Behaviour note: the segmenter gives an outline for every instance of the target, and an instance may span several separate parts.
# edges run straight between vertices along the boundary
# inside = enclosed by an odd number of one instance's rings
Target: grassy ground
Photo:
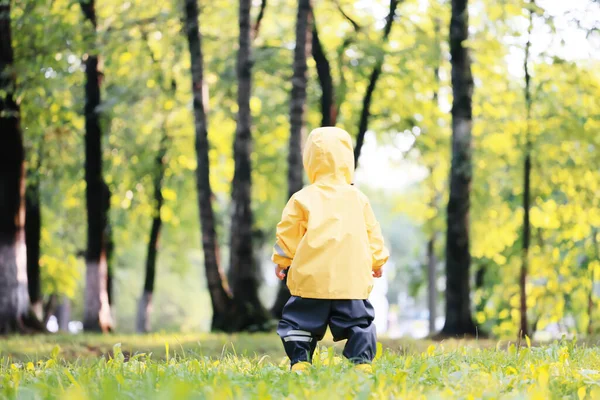
[[[338,355],[340,347],[325,340],[316,357],[313,369],[306,375],[291,374],[276,335],[244,335],[236,336],[196,334],[190,335],[107,336],[41,336],[0,339],[0,399],[127,399],[131,398],[198,399],[244,398],[253,399],[313,399],[428,398],[469,398],[600,399],[600,350],[565,341],[543,346],[517,348],[513,345],[484,341],[472,342],[382,341],[372,376],[361,375]]]
[[[0,357],[9,358],[18,362],[44,360],[50,357],[52,350],[58,345],[61,350],[61,358],[71,362],[78,359],[110,355],[115,344],[119,343],[126,358],[137,353],[144,353],[154,359],[165,359],[165,343],[169,345],[171,352],[180,356],[191,354],[213,358],[219,358],[225,355],[251,356],[278,358],[285,356],[279,337],[275,333],[265,334],[248,334],[236,335],[214,334],[197,334],[190,334],[113,335],[58,335],[14,336],[0,339]],[[424,351],[427,347],[435,342],[427,340],[413,340],[409,339],[395,340],[380,338],[384,348],[397,353],[411,353]],[[488,340],[472,341],[460,341],[453,340],[445,342],[445,347],[454,349],[464,345],[480,347],[495,347],[497,342]],[[329,335],[321,344],[328,347],[333,347],[337,353],[340,353],[344,343],[333,343]]]

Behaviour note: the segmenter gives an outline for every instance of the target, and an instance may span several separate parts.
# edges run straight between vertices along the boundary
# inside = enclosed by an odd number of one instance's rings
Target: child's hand
[[[374,270],[372,272],[372,276],[375,278],[381,278],[382,276],[383,269],[382,268],[378,268],[380,269]]]
[[[285,276],[285,268],[278,265],[277,264],[275,271],[277,278],[281,280],[284,280]]]

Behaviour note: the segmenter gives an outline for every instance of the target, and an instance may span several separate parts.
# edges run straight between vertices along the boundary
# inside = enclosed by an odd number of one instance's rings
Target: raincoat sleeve
[[[379,270],[387,261],[389,257],[389,252],[385,246],[383,236],[381,232],[380,226],[376,218],[369,202],[367,201],[365,205],[365,219],[370,247],[372,255],[372,270]]]
[[[306,231],[306,223],[305,212],[302,206],[298,202],[294,195],[288,202],[283,212],[281,221],[277,224],[276,241],[273,250],[272,261],[279,266],[286,268],[290,266],[295,255],[298,246]]]

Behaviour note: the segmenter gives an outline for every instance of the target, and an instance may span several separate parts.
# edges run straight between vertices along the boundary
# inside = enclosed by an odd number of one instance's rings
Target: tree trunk
[[[160,213],[164,201],[162,192],[166,163],[167,144],[169,140],[167,125],[167,117],[165,117],[163,124],[163,130],[158,152],[155,161],[154,194],[154,208],[147,253],[144,286],[138,304],[138,311],[136,324],[136,328],[139,333],[146,333],[150,331],[150,315],[152,308],[152,300],[154,289],[160,232],[162,227],[162,219]],[[160,82],[161,87],[165,88],[165,76],[149,43],[146,32],[142,32],[142,37],[146,43],[149,54],[156,71],[157,80]],[[176,82],[173,78],[168,91],[171,98],[175,96],[177,87]]]
[[[593,318],[594,302],[593,298],[594,292],[593,294],[594,286],[594,276],[592,271],[591,276],[591,286],[590,290],[588,294],[588,303],[587,308],[588,320],[587,333],[590,337],[593,333]]]
[[[261,326],[268,320],[266,312],[261,304],[258,293],[259,279],[254,255],[252,230],[253,224],[253,217],[251,205],[251,167],[250,156],[252,148],[250,100],[251,95],[252,67],[251,34],[250,12],[251,6],[251,0],[239,0],[239,47],[237,61],[238,91],[238,112],[237,125],[234,146],[234,155],[235,169],[232,184],[232,208],[229,279],[232,284],[233,299],[238,308],[238,325],[242,330],[252,326]]]
[[[485,276],[487,269],[487,265],[480,261],[476,268],[475,274],[474,285],[475,289],[479,291],[482,295],[478,304],[476,305],[475,310],[477,313],[485,311],[486,304],[489,299],[489,294],[484,290],[485,284]],[[482,335],[481,331],[477,332],[480,338]]]
[[[468,17],[467,0],[452,0],[452,14],[450,26],[450,46],[452,70],[453,103],[452,112],[452,159],[450,175],[450,194],[447,211],[446,260],[446,319],[441,335],[454,336],[475,335],[477,330],[472,318],[470,299],[470,271],[469,226],[470,191],[472,172],[471,150],[472,104],[473,80],[471,72],[471,63],[468,49],[462,45],[468,38]]]
[[[524,70],[525,78],[525,86],[526,120],[524,169],[523,186],[523,207],[524,211],[523,220],[523,238],[522,261],[520,272],[519,284],[520,288],[520,326],[518,336],[522,337],[529,334],[528,320],[527,315],[527,303],[526,286],[528,269],[530,238],[531,238],[530,215],[530,201],[531,197],[530,190],[531,169],[532,169],[531,155],[532,145],[530,135],[531,105],[530,75],[528,67],[531,43],[531,34],[533,23],[533,12],[530,8],[529,14],[528,39],[525,50]]]
[[[114,270],[115,266],[114,261],[114,240],[112,232],[112,226],[109,215],[110,207],[110,200],[112,193],[108,185],[103,181],[103,196],[104,218],[103,225],[104,229],[103,234],[103,242],[105,247],[107,275],[107,297],[110,308],[110,312],[112,324],[108,329],[108,331],[112,331],[115,327],[116,321],[116,307],[113,307],[114,303]]]
[[[87,222],[88,227],[86,261],[86,283],[83,324],[86,331],[107,332],[112,329],[112,320],[108,292],[108,271],[106,245],[104,235],[106,227],[105,190],[105,184],[102,174],[102,158],[101,131],[98,108],[101,103],[100,86],[103,74],[99,71],[99,58],[93,47],[91,52],[86,55],[85,64],[86,83],[85,88],[85,172],[86,188]],[[91,22],[95,33],[97,25],[95,9],[95,0],[80,3],[85,19]]]
[[[335,90],[331,72],[331,68],[326,54],[319,38],[316,20],[314,13],[314,9],[311,10],[312,22],[312,56],[315,61],[318,77],[322,91],[321,102],[322,121],[320,126],[335,126],[337,118],[337,110],[335,98]]]
[[[436,332],[437,306],[437,258],[435,254],[435,248],[436,236],[435,232],[428,241],[427,248],[428,281],[428,298],[429,320],[429,334],[432,335]]]
[[[435,246],[437,239],[437,232],[434,230],[427,245],[428,275],[428,297],[429,319],[429,335],[433,336],[437,331],[436,325],[438,293],[437,286],[437,258],[435,252]],[[436,86],[432,98],[433,106],[438,109],[439,83],[439,71],[442,53],[440,41],[440,22],[437,16],[434,19],[434,30],[436,47],[436,51],[439,56],[434,67],[434,79]],[[440,209],[440,196],[432,180],[431,185],[432,196],[431,199],[431,207],[436,209],[436,214]],[[429,171],[430,178],[433,174],[435,166],[430,166]],[[433,217],[430,221],[431,227],[435,226],[435,220]]]
[[[292,88],[290,106],[290,123],[291,127],[289,145],[287,178],[288,182],[288,198],[303,188],[302,138],[305,134],[305,118],[307,78],[307,60],[311,52],[312,31],[311,26],[311,0],[298,0],[296,31],[296,43],[294,53]],[[282,311],[290,296],[290,293],[285,280],[281,282],[275,302],[270,313],[276,318],[281,318]]]
[[[212,193],[210,181],[210,170],[208,152],[209,148],[207,130],[207,122],[203,94],[203,58],[198,18],[199,14],[197,0],[185,0],[185,29],[189,47],[191,62],[193,105],[195,125],[195,147],[198,164],[196,172],[198,199],[206,277],[213,309],[212,331],[232,331],[231,322],[228,318],[232,307],[232,302],[228,292],[223,274],[218,262],[218,247],[215,228],[214,213],[212,205]]]
[[[111,316],[113,312],[112,307],[114,299],[114,290],[113,292],[114,287],[113,270],[111,264],[111,252],[107,250],[107,293],[108,303],[111,307]]]
[[[524,182],[523,205],[524,210],[523,223],[523,239],[522,262],[519,279],[520,295],[520,326],[518,336],[522,337],[529,334],[527,312],[527,302],[526,287],[528,267],[530,236],[530,186],[531,164],[531,156],[528,148],[526,152],[524,164]],[[527,143],[526,147],[529,148],[531,144]]]
[[[44,328],[45,330],[46,328],[47,324],[51,316],[55,314],[57,307],[58,296],[55,294],[51,294],[46,302],[43,307],[43,314],[42,312],[43,317],[40,321]]]
[[[357,136],[354,152],[355,164],[355,169],[358,165],[358,162],[364,141],[365,135],[368,129],[368,125],[370,116],[370,107],[377,82],[381,74],[384,60],[383,50],[376,62],[370,75],[369,83],[362,102],[362,109],[359,124],[359,130]],[[388,40],[395,17],[396,10],[400,0],[390,0],[389,12],[386,18],[386,22],[383,33],[382,45],[384,45]]]
[[[336,1],[336,7],[343,17],[353,26],[353,30],[358,33],[358,32],[362,30],[362,27],[351,17],[344,11],[339,2],[340,1]]]
[[[590,278],[591,286],[588,295],[588,309],[587,311],[589,319],[588,321],[587,332],[590,336],[593,334],[594,330],[593,312],[595,307],[594,297],[595,275],[595,267],[590,272]],[[595,255],[596,260],[600,259],[600,252],[596,238],[598,233],[598,231],[595,227],[592,231],[592,242],[594,247]]]
[[[159,150],[156,159],[156,175],[154,183],[154,206],[153,217],[148,245],[147,253],[145,277],[143,292],[139,302],[137,324],[137,331],[141,333],[146,333],[150,331],[150,325],[149,318],[151,310],[155,279],[157,256],[160,232],[162,224],[160,211],[164,201],[162,194],[162,188],[166,164],[165,158],[167,149],[166,144],[168,138],[165,126]]]
[[[97,331],[108,332],[112,326],[108,289],[108,270],[105,237],[105,231],[106,211],[104,205],[106,195],[102,173],[102,152],[100,123],[97,109],[100,104],[100,74],[98,70],[98,56],[88,55],[85,65],[86,71],[86,96],[85,115],[86,121],[85,150],[86,154],[85,169],[88,232],[87,239],[86,268],[86,287],[83,324],[86,331]]]
[[[339,115],[341,107],[345,100],[348,89],[344,71],[344,57],[348,48],[351,44],[355,43],[358,35],[362,30],[362,28],[355,20],[345,13],[340,4],[336,2],[337,9],[341,14],[353,27],[353,32],[348,34],[348,35],[336,49],[337,64],[337,68],[339,79],[338,85],[335,89],[335,116]]]
[[[12,44],[10,12],[10,1],[0,2],[0,132],[2,132],[2,143],[0,147],[0,334],[15,332],[23,329],[23,320],[29,309],[24,220],[25,216],[24,199],[25,184],[24,179],[24,153],[22,133],[20,127],[20,110],[15,100],[16,82]]]
[[[110,222],[106,226],[106,230],[104,238],[106,245],[107,274],[107,290],[108,302],[111,307],[111,312],[114,313],[112,306],[114,303],[114,242],[111,229]]]
[[[312,39],[311,27],[312,21],[310,0],[298,0],[298,5],[296,31],[296,43],[294,53],[292,88],[290,106],[290,132],[288,162],[288,198],[303,188],[302,138],[306,135],[305,115],[307,92],[307,61],[312,49],[311,43]]]
[[[287,275],[284,280],[280,282],[277,295],[276,296],[275,301],[271,309],[271,313],[273,317],[277,319],[281,319],[284,306],[290,298],[291,294],[287,286]]]
[[[255,22],[252,29],[253,33],[253,38],[254,40],[258,36],[262,20],[263,20],[265,11],[267,4],[267,0],[261,0],[261,2],[260,9]]]
[[[28,289],[32,312],[38,320],[43,321],[45,317],[41,287],[40,264],[39,266],[40,252],[41,224],[41,217],[39,187],[38,177],[32,179],[26,188],[26,206],[25,229],[25,235],[27,258],[27,267]],[[31,176],[36,172],[31,171]]]
[[[475,288],[478,289],[483,289],[484,285],[485,285],[485,281],[486,265],[484,264],[480,264],[475,274]]]
[[[62,301],[57,308],[56,312],[56,316],[58,324],[59,331],[64,332],[69,332],[69,324],[71,316],[71,303],[70,299],[65,297]]]

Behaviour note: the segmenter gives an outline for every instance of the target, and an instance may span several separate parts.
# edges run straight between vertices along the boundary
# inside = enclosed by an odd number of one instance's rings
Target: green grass
[[[600,351],[595,348],[564,341],[538,347],[517,347],[503,343],[471,342],[383,341],[374,365],[375,373],[371,376],[360,375],[339,354],[340,346],[325,341],[316,357],[313,369],[303,376],[290,373],[278,339],[273,335],[244,335],[234,336],[207,335],[89,336],[72,337],[62,336],[16,337],[0,340],[0,398],[39,399],[227,399],[232,398],[255,399],[339,399],[408,398],[436,399],[476,398],[593,399],[600,398]]]
[[[78,359],[110,355],[114,344],[120,343],[122,351],[127,356],[139,353],[151,354],[152,359],[165,359],[165,346],[167,342],[171,350],[181,356],[190,353],[213,358],[218,358],[229,354],[249,357],[256,356],[261,357],[266,355],[276,359],[285,356],[279,337],[274,333],[266,334],[246,334],[236,335],[197,333],[195,334],[161,334],[139,335],[60,335],[12,336],[4,339],[0,338],[0,357],[6,357],[23,362],[48,358],[56,345],[61,347],[61,358],[71,361]],[[424,351],[433,341],[403,339],[393,340],[382,338],[381,341],[386,349],[399,353]],[[447,348],[456,348],[466,343],[480,347],[496,346],[496,342],[483,340],[477,342],[449,341],[445,344]],[[340,353],[344,342],[333,343],[329,334],[321,344],[328,346],[332,346]]]
[[[36,361],[40,359],[47,359],[56,345],[61,347],[61,358],[71,361],[83,358],[91,358],[101,356],[110,356],[114,344],[120,343],[122,351],[126,356],[142,353],[149,355],[154,359],[165,359],[165,344],[168,343],[171,351],[183,355],[189,352],[213,358],[237,351],[237,354],[247,356],[270,354],[280,356],[284,355],[279,339],[275,334],[267,335],[263,334],[251,335],[184,334],[152,334],[148,335],[79,335],[73,336],[65,335],[13,336],[0,341],[0,356],[8,357],[21,361]]]

